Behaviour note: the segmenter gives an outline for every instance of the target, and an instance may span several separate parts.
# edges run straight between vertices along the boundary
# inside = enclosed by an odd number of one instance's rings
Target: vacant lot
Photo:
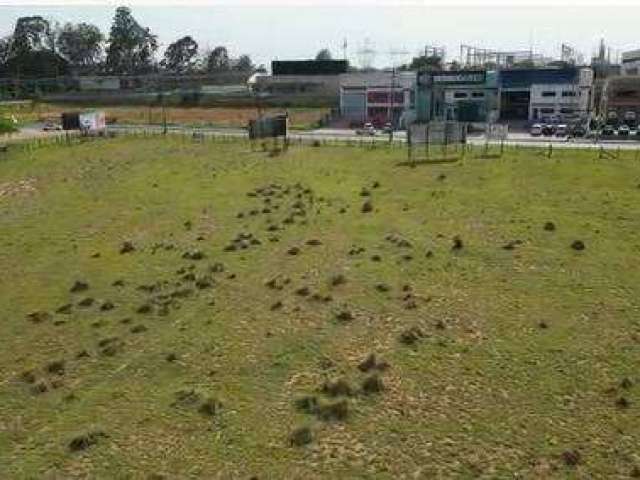
[[[640,165],[631,158],[596,160],[593,152],[562,151],[550,159],[518,150],[499,160],[465,159],[463,163],[401,167],[402,151],[298,147],[274,158],[243,143],[199,144],[170,139],[119,139],[5,154],[0,165],[0,478],[179,478],[627,478],[640,474],[640,269]]]
[[[167,107],[166,112],[167,122],[173,124],[207,127],[245,127],[250,119],[255,119],[258,114],[256,108],[230,107],[201,108]],[[162,108],[158,107],[138,106],[129,107],[125,106],[94,107],[104,111],[109,121],[114,121],[118,124],[162,124],[163,120]],[[5,108],[6,112],[14,115],[23,123],[51,120],[59,121],[61,112],[78,110],[82,111],[93,108],[89,106],[45,104],[37,104],[33,106],[23,106],[9,110]],[[286,109],[266,108],[263,113],[268,115],[289,112],[291,127],[297,129],[308,129],[317,127],[318,123],[330,110],[325,108],[292,108]]]

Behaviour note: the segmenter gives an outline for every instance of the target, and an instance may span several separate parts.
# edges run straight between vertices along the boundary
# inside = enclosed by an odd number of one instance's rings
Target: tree
[[[40,16],[31,16],[29,17],[22,17],[17,20],[14,32],[10,39],[5,38],[2,42],[0,57],[4,58],[4,69],[5,74],[16,76],[37,77],[51,77],[68,73],[68,62],[55,52],[55,39],[56,33],[47,20]]]
[[[117,7],[110,31],[106,62],[107,70],[117,74],[131,74],[149,71],[153,65],[153,56],[158,47],[156,36],[151,34],[149,29],[141,26],[133,17],[129,8],[125,7]]]
[[[448,68],[448,70],[455,71],[461,70],[462,68],[461,64],[455,60],[453,60],[449,63]]]
[[[0,67],[6,64],[10,56],[10,53],[12,38],[11,36],[7,36],[0,39]]]
[[[194,66],[198,51],[198,43],[190,36],[186,36],[169,45],[169,46],[165,52],[164,58],[161,62],[161,66],[172,72],[181,73],[191,70]]]
[[[414,57],[409,65],[404,65],[399,69],[404,70],[437,71],[443,71],[442,58],[438,56],[423,56]]]
[[[79,67],[91,67],[97,65],[100,60],[102,52],[102,44],[104,37],[97,26],[86,23],[80,23],[76,25],[67,22],[58,34],[57,43],[59,52],[69,61],[72,66]]]
[[[230,62],[228,54],[226,47],[218,46],[211,51],[207,57],[206,62],[206,70],[209,72],[215,72],[228,71],[230,68]]]
[[[325,48],[326,49],[321,49],[317,54],[315,58],[316,61],[321,61],[332,60],[332,56],[330,51],[329,50]]]
[[[236,61],[234,66],[234,70],[241,72],[252,72],[255,68],[251,59],[249,55],[244,54],[239,57]]]
[[[17,20],[12,39],[10,54],[13,58],[32,51],[53,50],[52,39],[53,37],[49,22],[41,16],[31,16],[29,17],[21,17]]]

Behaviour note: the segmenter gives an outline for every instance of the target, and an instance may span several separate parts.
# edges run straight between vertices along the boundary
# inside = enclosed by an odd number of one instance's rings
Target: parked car
[[[563,137],[567,136],[568,132],[568,130],[567,125],[563,124],[558,124],[560,125],[557,125],[555,133],[556,137]]]
[[[618,135],[621,136],[629,136],[630,130],[629,126],[622,124],[618,129]]]
[[[376,134],[376,130],[372,123],[365,123],[362,128],[357,129],[356,132],[357,135],[368,135],[373,136]]]
[[[382,130],[384,134],[385,133],[388,134],[394,131],[394,129],[391,123],[390,122],[386,122]]]
[[[46,121],[43,127],[43,131],[57,131],[62,130],[62,126],[59,124],[57,124],[52,121]]]
[[[570,135],[574,137],[584,137],[587,133],[587,131],[585,127],[581,125],[574,125],[570,130]]]
[[[542,129],[542,134],[545,136],[552,136],[554,135],[556,130],[556,126],[552,124],[545,124]]]
[[[542,133],[543,125],[538,123],[534,124],[533,124],[530,129],[530,134],[533,136],[540,136]]]
[[[612,124],[607,124],[603,126],[601,130],[601,135],[606,136],[612,136],[615,134],[615,130]]]

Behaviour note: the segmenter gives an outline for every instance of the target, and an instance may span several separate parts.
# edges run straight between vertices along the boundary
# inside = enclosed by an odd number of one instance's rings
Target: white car
[[[543,128],[542,124],[536,123],[531,126],[530,133],[533,136],[539,136],[542,134],[542,130]]]
[[[62,130],[62,126],[51,121],[49,121],[44,124],[43,129],[45,131],[58,131]]]
[[[356,132],[357,135],[368,135],[373,136],[376,134],[376,130],[372,123],[365,123],[362,128],[357,129]]]
[[[555,134],[557,138],[558,137],[563,137],[567,136],[568,130],[567,125],[563,124],[559,124],[561,125],[557,125]]]

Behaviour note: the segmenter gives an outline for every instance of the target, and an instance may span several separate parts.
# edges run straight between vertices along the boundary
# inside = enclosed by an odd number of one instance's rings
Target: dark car
[[[542,128],[542,135],[547,136],[552,136],[555,134],[556,130],[556,126],[552,124],[545,124]]]
[[[604,125],[601,131],[601,134],[604,136],[613,136],[615,132],[615,130],[614,126],[610,124],[605,124],[607,125]]]
[[[582,125],[573,125],[569,130],[569,134],[573,137],[583,137],[585,136],[587,132],[586,128]]]

